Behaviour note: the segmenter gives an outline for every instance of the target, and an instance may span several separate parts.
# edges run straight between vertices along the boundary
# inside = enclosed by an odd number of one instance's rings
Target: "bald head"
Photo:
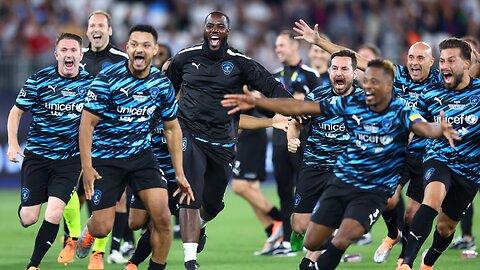
[[[432,54],[432,50],[430,45],[424,42],[415,42],[409,49],[408,54],[407,65],[409,73],[411,77],[414,82],[421,82],[425,80],[428,76],[431,68],[434,62],[434,59]]]

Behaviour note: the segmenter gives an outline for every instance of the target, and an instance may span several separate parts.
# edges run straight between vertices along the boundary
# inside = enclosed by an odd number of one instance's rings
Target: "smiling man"
[[[80,153],[83,172],[83,182],[86,198],[92,202],[93,212],[77,243],[76,252],[78,257],[83,258],[87,256],[96,237],[105,237],[112,230],[115,214],[115,205],[128,185],[145,206],[151,218],[151,235],[152,255],[148,269],[164,269],[172,237],[168,204],[167,184],[151,148],[149,137],[150,125],[155,111],[159,112],[164,125],[165,135],[175,171],[175,177],[180,190],[184,193],[181,198],[186,197],[187,204],[193,199],[190,187],[183,173],[182,160],[182,133],[176,117],[177,105],[173,88],[169,80],[155,67],[151,66],[152,59],[157,52],[157,42],[158,34],[151,25],[138,25],[131,28],[127,45],[129,59],[106,68],[96,77],[87,96],[79,131]]]
[[[44,256],[51,246],[56,237],[65,206],[75,189],[80,171],[80,164],[78,156],[78,128],[85,95],[93,79],[91,75],[79,69],[79,64],[83,56],[81,49],[82,45],[82,38],[72,33],[63,33],[57,38],[55,50],[56,65],[45,68],[33,75],[28,79],[18,95],[16,102],[10,112],[7,125],[8,131],[8,159],[12,162],[19,162],[18,155],[26,157],[22,163],[21,196],[21,204],[18,212],[21,225],[26,227],[36,223],[39,217],[42,204],[47,202],[44,220],[37,234],[33,253],[27,269],[36,270]],[[29,109],[32,113],[32,120],[27,140],[27,145],[24,153],[20,148],[17,137],[18,126],[23,113]]]
[[[301,101],[290,99],[257,99],[247,92],[243,95],[226,95],[222,103],[224,107],[235,107],[229,113],[254,107],[273,111],[286,115],[298,115],[309,114],[313,116],[334,117],[343,117],[350,136],[346,149],[338,158],[333,173],[335,177],[327,186],[320,199],[317,211],[313,214],[306,233],[305,247],[310,250],[318,250],[338,227],[338,231],[331,242],[326,245],[326,251],[318,258],[316,269],[323,270],[335,269],[346,249],[372,227],[386,206],[387,198],[394,194],[404,165],[406,150],[410,132],[432,139],[440,139],[445,137],[453,148],[453,138],[459,139],[458,132],[454,131],[451,125],[446,123],[442,112],[436,116],[441,124],[426,122],[415,110],[408,107],[393,94],[394,67],[390,62],[382,60],[373,60],[368,63],[364,79],[364,95],[336,96],[330,99],[315,102]]]
[[[175,56],[166,74],[172,82],[177,92],[181,91],[179,102],[179,120],[182,127],[183,135],[184,166],[186,175],[190,182],[196,199],[191,205],[187,205],[185,201],[180,201],[180,208],[179,213],[182,238],[185,255],[185,269],[198,269],[197,258],[196,254],[202,250],[205,243],[205,226],[206,222],[216,217],[224,207],[223,199],[225,190],[232,175],[232,168],[235,156],[235,145],[238,131],[239,115],[228,115],[226,109],[222,108],[220,102],[225,94],[232,93],[242,93],[242,89],[245,84],[261,92],[266,96],[290,96],[279,82],[263,67],[253,60],[228,45],[227,41],[230,30],[230,21],[227,15],[217,10],[206,15],[204,29],[204,42],[182,50]]]

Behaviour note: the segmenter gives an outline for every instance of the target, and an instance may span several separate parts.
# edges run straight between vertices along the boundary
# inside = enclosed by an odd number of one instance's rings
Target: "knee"
[[[416,213],[416,210],[418,209],[414,209],[409,207],[409,208],[406,209],[404,220],[406,225],[407,224],[409,225],[411,224]]]
[[[344,250],[345,250],[354,242],[361,237],[361,235],[357,237],[352,237],[340,236],[336,235],[332,240],[332,244],[339,249]]]
[[[387,200],[387,204],[385,210],[385,211],[389,211],[394,209],[396,206],[399,200],[399,198],[396,193],[395,195]]]
[[[129,228],[133,230],[137,230],[143,228],[145,225],[148,218],[147,219],[147,214],[145,210],[144,212],[146,213],[137,213],[137,211],[142,211],[140,210],[135,210],[131,209],[129,216],[128,223]]]
[[[311,251],[315,251],[320,249],[319,248],[324,244],[322,243],[321,243],[316,239],[313,237],[309,237],[308,234],[307,234],[304,240],[304,247],[309,250]]]
[[[154,229],[158,231],[158,230],[165,231],[171,231],[171,218],[170,211],[161,211],[161,213],[152,213],[151,217],[151,221]]]
[[[294,213],[293,215],[292,213],[292,219],[291,223],[292,225],[292,229],[294,232],[303,234],[305,233],[308,226],[309,219],[299,216]]]
[[[247,190],[247,185],[244,183],[241,182],[245,182],[247,181],[239,180],[233,180],[232,183],[232,190],[235,194],[243,197]]]
[[[441,237],[446,238],[453,234],[455,230],[456,224],[449,222],[445,221],[441,221],[437,223],[437,230]]]
[[[223,201],[221,201],[219,202],[210,204],[206,205],[208,204],[203,205],[203,211],[200,212],[202,216],[202,219],[207,220],[211,220],[217,216],[224,208],[225,206]],[[204,218],[205,213],[206,215],[207,213],[208,217]]]
[[[103,224],[101,224],[94,226],[90,226],[88,229],[90,234],[95,237],[98,238],[103,238],[107,236],[110,232],[111,231],[111,227],[108,226]]]
[[[40,216],[30,211],[20,211],[19,218],[20,216],[22,226],[25,227],[31,226],[37,222]]]

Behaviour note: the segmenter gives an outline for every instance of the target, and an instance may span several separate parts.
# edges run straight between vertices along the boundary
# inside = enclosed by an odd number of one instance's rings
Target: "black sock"
[[[281,216],[280,212],[277,207],[274,206],[273,208],[266,214],[274,220],[277,221],[281,221]]]
[[[128,215],[127,213],[127,217],[126,224],[127,224],[124,229],[123,233],[123,237],[125,243],[126,242],[132,243],[132,246],[135,242],[133,232],[128,226]]]
[[[137,266],[146,260],[150,254],[151,253],[150,238],[151,233],[150,230],[146,230],[145,232],[140,238],[137,244],[135,251],[130,260],[133,264],[137,265]]]
[[[115,212],[115,220],[113,226],[112,232],[111,249],[110,253],[114,250],[120,251],[120,245],[121,239],[124,233],[125,228],[127,227],[128,219],[128,213]]]
[[[433,266],[434,264],[440,256],[448,247],[452,241],[454,236],[454,231],[449,237],[445,238],[444,238],[439,234],[438,229],[435,229],[432,245],[429,249],[424,259],[424,264],[428,266]]]
[[[472,232],[473,211],[473,204],[471,204],[469,208],[467,208],[463,217],[462,218],[461,223],[462,237],[466,235],[471,236],[473,235]]]
[[[387,227],[388,233],[388,237],[392,239],[396,239],[398,237],[397,214],[397,210],[398,209],[394,208],[391,210],[385,211],[381,214]]]
[[[273,231],[273,224],[270,224],[269,226],[265,228],[265,231],[267,235],[267,237],[270,237]]]
[[[43,222],[36,236],[34,248],[30,262],[27,268],[31,266],[38,267],[41,261],[52,245],[57,235],[59,228],[59,224],[53,224],[43,219]]]
[[[148,268],[146,269],[149,270],[164,270],[166,267],[166,263],[164,264],[159,264],[154,262],[150,259]]]
[[[341,250],[336,247],[330,242],[329,242],[326,250],[317,260],[317,264],[318,270],[326,270],[335,269],[338,265],[340,262],[341,258],[345,251],[346,250]]]
[[[417,212],[414,217],[412,223],[410,227],[410,232],[408,238],[408,244],[405,250],[404,259],[403,264],[408,264],[411,268],[413,265],[413,263],[422,245],[428,236],[432,228],[433,221],[438,214],[438,212],[434,209],[429,206],[422,204]]]
[[[402,230],[402,245],[401,250],[399,256],[399,258],[404,258],[405,249],[407,245],[409,233],[410,231],[410,226],[406,223],[405,223]]]
[[[304,257],[299,265],[299,270],[308,270],[310,269],[310,265],[314,263],[314,262],[309,259],[305,257]]]

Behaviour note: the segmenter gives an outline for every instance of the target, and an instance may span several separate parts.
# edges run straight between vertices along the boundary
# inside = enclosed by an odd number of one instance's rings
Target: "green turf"
[[[292,257],[267,257],[253,256],[254,251],[260,249],[265,239],[263,230],[246,202],[228,191],[225,197],[226,208],[214,221],[209,223],[207,230],[208,239],[206,247],[203,253],[199,254],[199,261],[202,269],[221,270],[295,269],[302,258],[302,254]],[[0,196],[2,204],[0,211],[0,270],[25,269],[31,254],[35,236],[41,222],[25,230],[19,225],[16,211],[19,201],[19,190],[0,190]],[[363,261],[359,263],[341,263],[338,269],[381,269],[394,270],[399,247],[395,247],[387,264],[379,264],[373,263],[372,256],[385,234],[385,227],[381,219],[373,228],[374,242],[366,246],[351,246],[346,253],[360,253],[363,257]],[[434,270],[475,270],[480,269],[480,259],[460,259],[460,251],[448,251],[440,258]],[[60,241],[56,241],[44,259],[40,266],[43,270],[72,269],[87,269],[88,259],[76,259],[74,263],[65,266],[57,264],[56,259],[61,247]],[[183,253],[180,241],[174,240],[168,260],[168,269],[183,269]],[[475,214],[474,227],[474,233],[479,234],[478,227],[480,223],[480,214],[477,210]],[[271,186],[263,189],[271,198],[275,198],[274,190]],[[111,265],[105,264],[105,269],[123,269],[122,265]],[[139,269],[146,269],[148,264],[144,263]],[[84,223],[87,215],[82,215]],[[426,245],[431,242],[427,241]]]

